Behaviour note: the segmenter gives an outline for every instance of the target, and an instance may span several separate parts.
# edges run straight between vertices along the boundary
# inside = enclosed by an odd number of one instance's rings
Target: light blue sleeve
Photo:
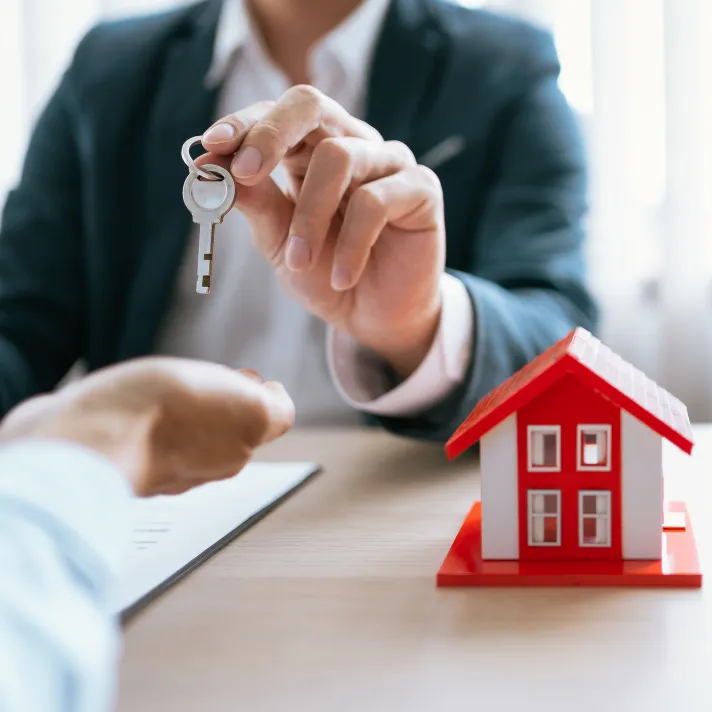
[[[125,477],[107,460],[89,450],[56,441],[30,440],[0,448],[0,710],[19,712],[105,712],[114,706],[115,680],[120,641],[118,625],[109,608],[111,590],[118,573],[130,526],[131,493]]]

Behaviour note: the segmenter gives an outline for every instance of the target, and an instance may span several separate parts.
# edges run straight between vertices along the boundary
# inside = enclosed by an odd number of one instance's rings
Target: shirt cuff
[[[57,440],[28,439],[0,447],[0,500],[13,501],[51,518],[79,539],[94,555],[95,563],[102,568],[102,573],[113,579],[119,576],[131,523],[132,492],[126,476],[106,458],[85,447]],[[95,580],[97,572],[84,571]]]
[[[474,309],[465,285],[457,277],[444,273],[441,280],[442,307],[441,320],[432,346],[422,363],[410,377],[395,387],[389,381],[387,365],[379,356],[359,344],[348,334],[329,327],[327,339],[327,353],[330,372],[336,388],[343,400],[356,409],[373,414],[398,417],[415,415],[437,404],[463,381],[471,359],[474,339]]]

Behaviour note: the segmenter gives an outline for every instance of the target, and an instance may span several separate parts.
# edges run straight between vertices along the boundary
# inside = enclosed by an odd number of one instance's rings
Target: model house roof
[[[482,399],[446,444],[446,453],[451,460],[471,446],[496,425],[522,407],[565,375],[571,373],[617,405],[689,454],[693,446],[693,436],[686,406],[640,371],[617,355],[584,328],[577,328],[525,366]]]

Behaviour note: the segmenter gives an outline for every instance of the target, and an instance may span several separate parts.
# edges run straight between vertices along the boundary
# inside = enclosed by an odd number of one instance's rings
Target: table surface
[[[435,574],[471,505],[480,496],[477,463],[471,455],[447,463],[441,446],[415,443],[372,429],[295,431],[259,453],[259,460],[317,460],[325,469],[310,484],[156,601],[126,627],[117,707],[121,712],[244,711],[249,712],[296,710],[339,712],[483,710],[541,712],[711,712],[712,626],[709,619],[712,579],[700,590],[620,589],[436,589]],[[708,513],[711,505],[712,426],[697,427],[695,451],[691,458],[670,447],[666,450],[666,492],[687,499],[704,573],[712,572],[712,529]]]

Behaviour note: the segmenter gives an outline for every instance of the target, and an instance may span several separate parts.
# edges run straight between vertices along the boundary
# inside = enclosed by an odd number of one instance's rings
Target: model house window
[[[548,426],[528,426],[528,470],[533,471],[560,471],[560,426],[546,425]]]
[[[578,441],[577,450],[578,470],[598,471],[611,469],[611,425],[578,425]]]
[[[611,529],[610,525],[611,517],[611,493],[607,491],[580,491],[579,496],[579,546],[584,547],[611,547]]]
[[[559,546],[561,541],[561,500],[560,491],[554,490],[529,490],[528,494],[529,528],[529,546]]]

